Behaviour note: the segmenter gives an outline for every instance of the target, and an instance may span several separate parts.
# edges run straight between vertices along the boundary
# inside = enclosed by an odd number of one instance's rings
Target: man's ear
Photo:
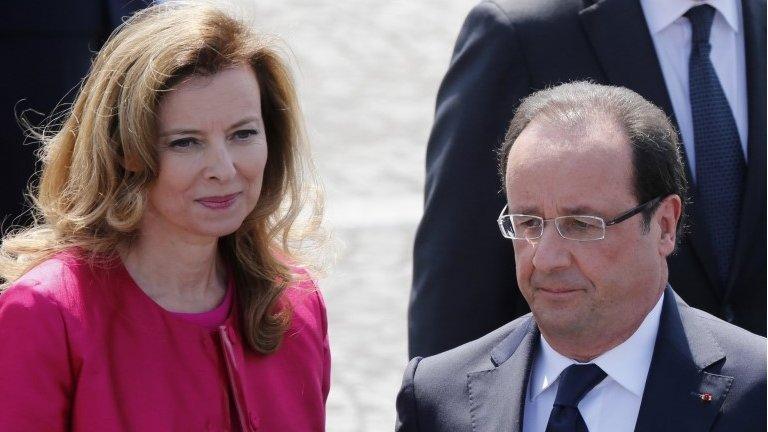
[[[654,215],[653,222],[658,225],[660,229],[659,244],[659,252],[665,257],[669,255],[674,251],[675,245],[677,228],[682,212],[682,203],[680,197],[675,193],[664,198],[660,203]]]

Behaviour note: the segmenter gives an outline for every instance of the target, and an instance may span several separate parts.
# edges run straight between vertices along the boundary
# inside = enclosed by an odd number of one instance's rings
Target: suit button
[[[729,304],[727,304],[723,306],[722,311],[722,315],[724,320],[730,323],[732,323],[735,319],[735,315],[732,306]]]

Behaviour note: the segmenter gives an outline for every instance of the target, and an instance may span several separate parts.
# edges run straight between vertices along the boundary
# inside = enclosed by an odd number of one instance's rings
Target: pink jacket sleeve
[[[0,382],[0,430],[5,432],[28,431],[64,431],[68,429],[70,400],[73,378],[68,349],[68,338],[61,311],[58,305],[32,284],[12,286],[0,295]]]
[[[318,300],[319,308],[319,314],[321,318],[321,327],[324,335],[323,350],[323,390],[325,399],[327,400],[331,382],[331,359],[328,335],[327,312],[323,297],[319,290],[315,291]]]

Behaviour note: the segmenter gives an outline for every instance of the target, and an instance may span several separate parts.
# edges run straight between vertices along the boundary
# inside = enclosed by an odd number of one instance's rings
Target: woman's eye
[[[190,147],[196,143],[195,139],[191,138],[182,138],[184,139],[180,139],[174,140],[169,143],[169,147],[174,148],[186,148]]]
[[[234,138],[238,140],[246,140],[258,135],[258,131],[253,129],[250,129],[246,130],[240,130],[236,131],[233,135]]]

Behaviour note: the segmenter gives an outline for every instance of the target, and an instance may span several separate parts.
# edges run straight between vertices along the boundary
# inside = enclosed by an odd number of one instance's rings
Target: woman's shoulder
[[[77,273],[77,264],[73,256],[69,254],[60,253],[38,264],[19,278],[11,283],[0,295],[0,325],[9,325],[13,327],[23,327],[29,331],[40,326],[59,326],[61,317],[61,308],[72,296],[70,285]]]
[[[294,324],[303,323],[318,327],[317,330],[323,333],[327,332],[326,311],[325,304],[321,293],[315,281],[306,269],[298,267],[291,267],[292,275],[292,279],[286,287],[283,295],[290,307]]]
[[[56,304],[63,307],[79,303],[87,288],[92,285],[98,271],[94,269],[94,265],[83,253],[76,250],[68,250],[58,253],[38,264],[8,286],[0,295],[0,305],[21,302],[28,305],[33,305],[43,301]]]

